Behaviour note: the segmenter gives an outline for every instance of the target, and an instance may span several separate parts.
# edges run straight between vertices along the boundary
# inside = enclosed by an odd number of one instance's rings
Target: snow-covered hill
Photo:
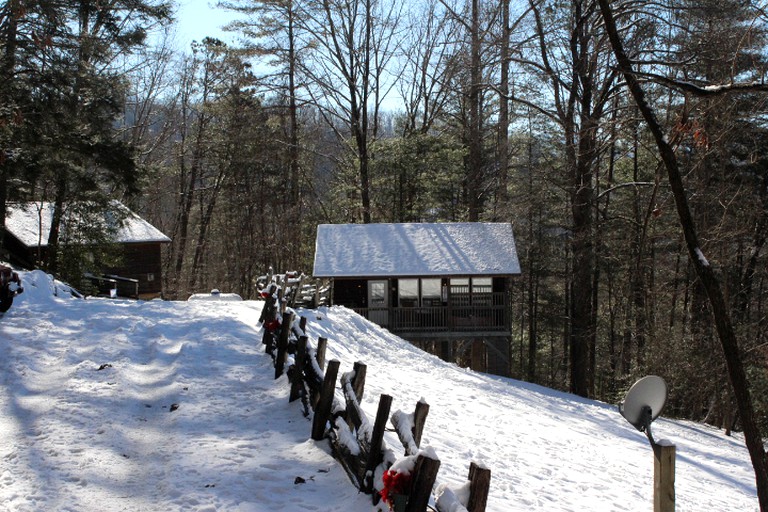
[[[309,441],[311,422],[302,416],[300,403],[289,404],[286,377],[274,380],[270,357],[264,353],[257,323],[261,302],[141,302],[67,298],[43,272],[22,273],[25,291],[0,321],[0,511],[372,511],[369,497],[358,494],[330,454],[326,443]],[[393,408],[410,412],[421,397],[431,405],[422,443],[433,447],[442,462],[438,481],[457,486],[465,480],[471,459],[481,462],[493,471],[487,511],[651,511],[653,460],[646,438],[623,419],[613,405],[586,400],[530,384],[479,374],[444,363],[341,307],[307,312],[309,339],[329,338],[328,357],[339,359],[344,372],[357,360],[368,364],[364,409],[374,418],[380,393],[394,396]],[[725,437],[720,431],[696,424],[659,418],[654,424],[654,436],[677,444],[676,494],[678,511],[758,510],[753,474],[741,436]],[[388,432],[387,443],[397,451],[399,441]]]

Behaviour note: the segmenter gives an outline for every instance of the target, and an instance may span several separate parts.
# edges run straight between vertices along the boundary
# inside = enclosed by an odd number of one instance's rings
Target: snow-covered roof
[[[5,224],[6,230],[28,247],[46,246],[50,229],[54,209],[52,203],[48,202],[37,203],[9,204]],[[105,212],[103,221],[107,222],[114,217],[114,212],[119,211],[124,217],[122,224],[117,231],[115,242],[126,243],[171,242],[169,238],[159,230],[130,210],[120,202],[114,200],[112,204],[113,212]]]
[[[504,223],[405,223],[401,224],[323,224],[318,226],[313,273],[315,277],[348,277],[434,276],[515,275],[521,273],[511,224]]]

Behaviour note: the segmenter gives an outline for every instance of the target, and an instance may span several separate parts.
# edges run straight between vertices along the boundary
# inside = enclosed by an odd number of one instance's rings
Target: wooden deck
[[[493,336],[508,336],[511,332],[508,306],[501,304],[493,305],[459,306],[455,305],[431,307],[358,308],[353,308],[356,312],[373,322],[393,332],[409,339],[418,338]]]

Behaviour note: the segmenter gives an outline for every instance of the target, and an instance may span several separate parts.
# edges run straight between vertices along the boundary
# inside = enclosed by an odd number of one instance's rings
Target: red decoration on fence
[[[410,486],[412,477],[410,473],[405,473],[392,470],[388,470],[383,474],[382,479],[384,486],[380,493],[383,500],[389,504],[391,511],[394,504],[394,495],[405,495],[409,494]]]
[[[265,328],[270,332],[275,332],[280,326],[281,325],[279,320],[276,319],[269,322],[265,325]]]

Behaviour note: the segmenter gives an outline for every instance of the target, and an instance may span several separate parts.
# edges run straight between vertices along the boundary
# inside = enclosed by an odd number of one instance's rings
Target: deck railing
[[[509,311],[504,300],[505,293],[494,293],[479,305],[462,305],[450,304],[438,306],[424,307],[361,308],[353,308],[355,312],[375,323],[387,328],[393,332],[421,332],[425,333],[436,332],[491,332],[510,331]]]

